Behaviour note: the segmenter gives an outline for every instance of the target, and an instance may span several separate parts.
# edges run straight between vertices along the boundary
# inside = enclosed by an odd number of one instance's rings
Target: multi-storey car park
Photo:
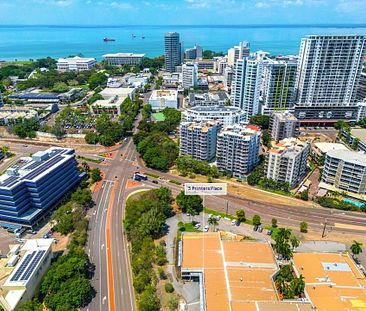
[[[83,176],[78,172],[74,149],[52,147],[45,151],[38,152],[29,157],[22,158],[2,175],[0,177],[0,221],[14,223],[30,227],[36,225],[58,201],[64,194],[75,186]]]

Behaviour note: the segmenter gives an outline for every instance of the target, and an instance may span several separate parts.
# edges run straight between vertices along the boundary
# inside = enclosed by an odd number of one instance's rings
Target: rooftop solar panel
[[[48,161],[43,163],[43,165],[37,168],[28,174],[23,177],[23,179],[32,179],[45,171],[49,168],[51,167],[58,162],[64,158],[61,156],[55,156],[57,157],[52,158]]]
[[[42,162],[38,161],[31,163],[30,165],[25,167],[25,169],[32,170],[36,168],[42,164]]]
[[[20,278],[20,280],[25,281],[27,281],[33,272],[35,268],[38,264],[43,256],[43,255],[45,252],[45,250],[40,250],[42,251],[38,251],[36,255],[34,256],[32,261],[28,266]]]
[[[16,176],[10,176],[9,178],[5,179],[1,186],[6,187],[10,186],[8,185],[11,184],[18,179]]]
[[[30,254],[26,255],[25,259],[23,261],[12,277],[10,281],[18,281],[21,275],[22,275],[29,263],[35,255],[36,255],[37,251],[34,251]]]

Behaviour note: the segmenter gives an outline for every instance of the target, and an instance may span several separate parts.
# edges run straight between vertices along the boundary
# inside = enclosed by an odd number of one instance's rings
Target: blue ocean
[[[268,51],[271,55],[286,54],[298,54],[299,46],[301,38],[307,35],[316,34],[366,34],[366,24],[364,25],[259,25],[225,26],[221,25],[213,26],[198,25],[186,26],[0,26],[0,60],[21,60],[34,59],[48,56],[55,57],[65,57],[71,55],[81,54],[87,57],[94,57],[100,60],[103,54],[118,52],[144,53],[150,57],[162,55],[164,50],[164,32],[174,31],[179,32],[185,49],[199,43],[204,49],[225,52],[240,41],[250,41],[252,51],[259,50]],[[103,42],[103,37],[114,38],[116,42]]]

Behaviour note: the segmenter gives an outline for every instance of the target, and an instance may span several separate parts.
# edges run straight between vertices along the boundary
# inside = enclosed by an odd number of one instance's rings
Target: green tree
[[[175,296],[171,296],[168,301],[168,307],[170,311],[174,311],[178,309],[179,305],[179,301],[178,300]]]
[[[160,309],[160,301],[158,297],[154,288],[150,286],[142,293],[140,297],[139,308],[140,311],[159,311]]]
[[[359,139],[358,138],[354,138],[352,143],[351,147],[353,150],[357,150],[359,142]]]
[[[351,245],[350,249],[353,255],[357,255],[361,253],[362,253],[362,243],[358,242],[355,240],[354,240],[352,245]]]
[[[172,284],[170,283],[165,283],[164,287],[166,292],[169,293],[170,293],[174,292],[174,288]]]
[[[202,201],[203,203],[203,201],[201,197],[197,195],[185,195],[184,191],[183,190],[177,195],[176,200],[176,202],[179,207],[182,211],[182,212],[186,213],[188,208],[191,208],[194,212],[195,215],[199,214],[203,209]]]
[[[271,223],[272,228],[277,228],[277,219],[276,218],[272,218]]]
[[[261,218],[260,216],[255,214],[252,219],[253,225],[258,226],[261,224]]]
[[[56,136],[57,139],[61,139],[65,136],[66,132],[64,128],[63,128],[59,122],[56,122],[51,128],[51,133]]]
[[[251,117],[250,118],[250,124],[252,124],[260,126],[262,130],[268,129],[269,127],[270,120],[270,116],[262,115],[256,115]]]
[[[271,146],[271,137],[268,130],[262,130],[262,141],[263,145],[264,145],[268,148],[272,147]]]
[[[85,135],[85,141],[89,144],[97,144],[99,140],[99,138],[98,134],[97,134],[93,132],[90,132]]]
[[[246,218],[245,211],[242,209],[238,210],[237,209],[236,214],[237,219],[240,223],[244,223],[246,220]]]
[[[107,81],[107,76],[103,73],[93,72],[95,73],[92,73],[88,80],[89,87],[90,89],[94,89],[99,86],[103,86],[106,85]]]
[[[292,248],[290,244],[291,231],[292,230],[283,228],[279,228],[278,231],[277,236],[276,234],[275,239],[274,250],[285,259],[289,259],[292,258]]]
[[[292,234],[290,237],[290,241],[293,251],[296,248],[300,245],[300,241],[299,240],[296,236]]]
[[[90,174],[91,172],[91,177],[92,183],[94,183],[102,180],[102,177],[101,172],[99,168],[93,168],[92,170],[91,168]]]
[[[300,198],[305,201],[308,201],[309,197],[309,192],[306,188],[306,190],[303,190],[300,195]]]
[[[300,223],[300,232],[305,233],[309,232],[308,231],[308,226],[307,222],[303,221],[301,222]]]
[[[68,85],[64,82],[56,82],[53,87],[52,90],[54,92],[59,93],[63,93],[68,91],[69,89]]]
[[[208,224],[213,227],[213,231],[215,231],[216,226],[218,225],[218,221],[216,217],[213,216],[208,219]]]

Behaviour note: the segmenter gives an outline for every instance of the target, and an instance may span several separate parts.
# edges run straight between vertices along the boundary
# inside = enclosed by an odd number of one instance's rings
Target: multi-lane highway
[[[137,189],[144,188],[155,188],[162,185],[170,187],[175,195],[183,188],[167,181],[175,178],[183,183],[189,181],[189,179],[155,171],[144,167],[143,161],[139,160],[131,138],[126,143],[117,149],[115,157],[106,161],[107,163],[99,166],[105,174],[102,187],[94,196],[96,205],[91,213],[89,238],[87,248],[91,260],[95,266],[95,274],[93,280],[93,285],[96,290],[96,296],[85,309],[92,311],[112,311],[116,310],[129,311],[136,310],[130,271],[128,244],[123,233],[123,223],[125,203],[128,194]],[[205,204],[208,208],[224,212],[228,209],[229,214],[234,214],[237,209],[244,209],[248,218],[258,213],[265,223],[270,223],[271,218],[277,218],[280,226],[299,226],[299,222],[304,221],[308,222],[311,229],[321,232],[324,223],[331,225],[334,231],[345,233],[365,234],[366,214],[347,212],[329,209],[304,207],[257,202],[246,198],[230,195],[223,197],[206,197]],[[143,172],[149,172],[159,175],[164,181],[160,180],[158,186],[149,182],[137,188],[130,189],[126,187],[128,180],[138,168]],[[29,145],[29,152],[45,149],[45,147]],[[23,149],[20,144],[10,144],[13,150]]]

